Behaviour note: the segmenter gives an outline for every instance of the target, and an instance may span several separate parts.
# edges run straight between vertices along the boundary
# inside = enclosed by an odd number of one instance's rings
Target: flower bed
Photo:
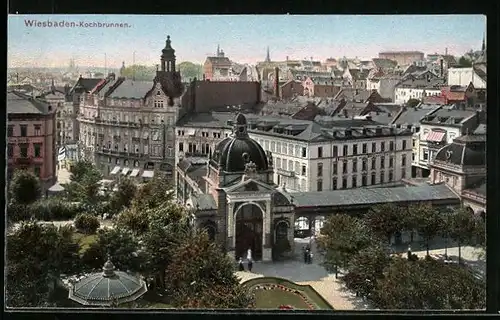
[[[267,283],[268,284],[262,284],[256,285],[253,289],[254,291],[263,290],[279,290],[285,292],[291,293],[299,297],[307,306],[309,310],[313,310],[316,309],[316,308],[312,302],[301,292],[299,290],[293,289],[283,285]],[[284,310],[290,310],[294,309],[293,306],[287,305],[281,305],[280,304],[279,309]]]

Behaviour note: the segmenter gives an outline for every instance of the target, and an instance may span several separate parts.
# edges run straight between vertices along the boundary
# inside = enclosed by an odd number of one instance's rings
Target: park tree
[[[102,175],[95,166],[94,164],[88,161],[79,161],[70,166],[70,182],[67,186],[66,189],[71,200],[80,202],[95,206],[99,201],[100,180],[102,179]]]
[[[466,57],[463,56],[458,59],[458,65],[461,67],[470,67],[472,66],[472,62],[471,60],[466,58]]]
[[[147,257],[145,267],[145,272],[157,287],[163,288],[166,276],[165,271],[166,267],[170,264],[176,252],[176,247],[185,239],[190,236],[191,231],[187,223],[188,219],[184,208],[172,203],[166,205],[147,210],[147,216],[149,224],[147,231],[141,237],[145,256]]]
[[[407,101],[406,106],[409,108],[414,108],[418,106],[421,102],[420,100],[411,98]]]
[[[132,232],[135,236],[139,236],[143,235],[147,231],[149,227],[149,223],[148,210],[142,210],[136,207],[131,207],[123,210],[117,215],[113,217],[115,226],[126,229]]]
[[[89,248],[83,253],[82,260],[88,269],[100,269],[102,267],[109,256],[117,269],[126,271],[127,270],[135,272],[141,271],[141,263],[142,257],[138,240],[128,230],[114,227],[116,228],[105,228],[97,231],[97,238],[95,242],[91,244]]]
[[[21,223],[18,228],[7,235],[7,261],[6,265],[7,283],[7,291],[6,298],[8,307],[39,307],[51,305],[50,297],[52,290],[61,274],[77,273],[79,268],[78,246],[73,240],[71,228],[57,228],[52,225],[42,225],[32,221]]]
[[[41,195],[41,187],[39,179],[32,173],[26,170],[15,170],[13,178],[9,186],[9,199],[11,203],[18,205],[28,205],[36,201]]]
[[[452,216],[450,226],[450,236],[453,240],[457,241],[459,257],[459,263],[461,263],[461,247],[464,245],[470,244],[476,232],[476,223],[474,215],[468,210],[464,207],[460,207]]]
[[[370,209],[368,213],[365,215],[364,219],[366,223],[371,229],[375,234],[383,240],[387,240],[388,244],[391,245],[391,237],[397,232],[403,231],[404,226],[403,224],[404,216],[406,212],[406,209],[395,205],[390,203],[378,205]]]
[[[135,65],[131,65],[122,70],[120,76],[124,77],[128,79],[134,79],[137,81],[151,81],[154,79],[156,74],[156,70],[154,66]]]
[[[124,176],[119,182],[117,186],[117,190],[112,194],[109,203],[109,207],[113,213],[117,213],[121,211],[125,208],[127,208],[131,206],[132,201],[135,196],[137,192],[137,187],[134,182],[130,179]]]
[[[136,196],[132,201],[132,205],[141,208],[155,208],[167,202],[171,202],[174,198],[174,194],[172,190],[172,186],[167,182],[163,174],[158,173],[154,177],[145,184],[140,187],[137,191]]]
[[[346,285],[346,287],[365,297],[370,297],[375,288],[375,286],[378,280],[383,274],[384,269],[386,268],[390,261],[390,256],[387,248],[381,245],[374,245],[362,250],[352,258],[348,266],[346,274],[341,278]]]
[[[429,256],[429,247],[430,241],[440,233],[443,226],[443,220],[441,215],[439,211],[434,209],[431,205],[427,204],[418,204],[409,206],[408,210],[408,214],[409,218],[413,220],[417,230],[419,234],[423,236],[425,242],[426,248],[426,255]]]
[[[431,258],[412,261],[395,256],[384,271],[383,276],[377,281],[372,300],[377,308],[386,309],[480,309],[485,307],[485,290],[484,281],[475,278],[473,274],[465,268],[457,265],[451,265]]]
[[[193,63],[188,61],[183,61],[185,62],[181,62],[178,66],[178,69],[181,74],[183,81],[187,81],[189,79],[198,78],[199,80],[202,75],[203,71],[203,69],[202,65]]]
[[[166,289],[171,293],[171,298],[175,307],[182,308],[248,308],[254,305],[253,298],[248,290],[242,287],[234,273],[234,265],[230,258],[210,239],[205,231],[200,231],[186,238],[180,243],[167,268]]]
[[[318,246],[323,253],[324,257],[324,265],[327,270],[332,271],[337,275],[340,267],[345,267],[351,258],[359,251],[371,245],[376,241],[368,227],[359,219],[346,214],[335,214],[328,218],[325,223],[318,238]]]

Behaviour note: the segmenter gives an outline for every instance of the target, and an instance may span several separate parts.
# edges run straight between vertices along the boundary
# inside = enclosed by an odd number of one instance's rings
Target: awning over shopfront
[[[149,170],[145,170],[142,175],[143,178],[153,178],[154,174],[154,171]]]
[[[130,169],[126,167],[124,168],[123,168],[121,173],[124,175],[128,175],[126,174],[129,173]]]
[[[130,177],[137,177],[140,171],[140,169],[133,169],[130,174]]]
[[[120,171],[120,167],[119,166],[115,166],[111,172],[109,173],[113,175],[114,175],[118,173]]]

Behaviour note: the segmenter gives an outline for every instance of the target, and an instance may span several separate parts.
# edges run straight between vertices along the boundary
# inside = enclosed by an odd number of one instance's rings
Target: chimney
[[[444,63],[442,58],[440,61],[440,76],[443,77],[444,75]]]
[[[279,89],[279,68],[277,67],[275,67],[275,71],[274,88],[274,93],[276,97],[277,98],[279,99],[280,98]]]

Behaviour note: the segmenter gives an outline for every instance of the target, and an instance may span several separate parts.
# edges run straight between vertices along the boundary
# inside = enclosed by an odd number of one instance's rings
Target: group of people
[[[251,272],[252,272],[253,262],[252,257],[252,253],[251,249],[248,249],[247,252],[246,263],[247,261],[248,271]],[[241,271],[245,271],[244,261],[242,257],[240,257],[238,261],[238,270]]]
[[[311,251],[311,249],[309,245],[308,245],[304,247],[303,248],[304,263],[309,264],[313,263],[312,262],[313,255]]]

